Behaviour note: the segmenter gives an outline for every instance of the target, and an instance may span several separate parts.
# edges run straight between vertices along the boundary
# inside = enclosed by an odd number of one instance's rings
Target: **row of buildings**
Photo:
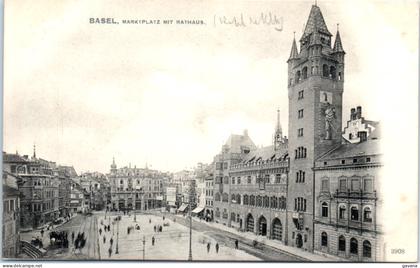
[[[299,49],[294,38],[288,64],[288,94],[289,104],[288,137],[284,136],[278,115],[272,145],[259,148],[253,143],[246,130],[242,135],[231,135],[223,146],[220,153],[214,157],[213,166],[205,178],[205,201],[204,216],[208,219],[241,231],[254,233],[306,251],[332,255],[355,261],[381,261],[383,248],[382,229],[380,218],[382,200],[380,193],[382,162],[382,153],[380,145],[380,123],[363,118],[361,106],[353,108],[343,130],[342,118],[345,54],[338,29],[333,43],[332,36],[327,27],[319,7],[313,4],[303,34],[299,41]]]
[[[67,220],[76,213],[86,213],[93,209],[103,209],[109,201],[109,184],[105,176],[99,173],[85,173],[78,175],[73,166],[58,165],[54,162],[37,157],[34,146],[33,156],[21,155],[17,152],[13,154],[3,152],[3,248],[3,257],[14,258],[19,253],[20,231],[35,229],[40,229],[52,224],[57,224]]]

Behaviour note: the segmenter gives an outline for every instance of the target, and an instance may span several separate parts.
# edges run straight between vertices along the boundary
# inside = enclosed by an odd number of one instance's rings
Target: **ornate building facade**
[[[117,166],[114,159],[111,167],[110,174],[108,174],[111,190],[111,202],[109,205],[109,209],[114,210],[145,210],[159,208],[163,205],[163,181],[169,178],[169,174],[150,169],[146,165],[146,168],[129,167],[125,167],[117,169]]]

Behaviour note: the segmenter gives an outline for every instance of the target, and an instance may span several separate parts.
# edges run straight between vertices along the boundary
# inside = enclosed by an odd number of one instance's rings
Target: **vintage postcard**
[[[2,259],[15,261],[74,260],[198,261],[351,262],[418,262],[418,41],[419,3],[415,1],[222,1],[46,0],[7,0],[4,7],[3,155]]]

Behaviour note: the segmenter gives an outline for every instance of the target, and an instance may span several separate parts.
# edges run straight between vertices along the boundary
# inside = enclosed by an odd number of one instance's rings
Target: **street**
[[[52,231],[68,231],[70,244],[69,249],[48,249],[46,259],[100,260],[118,259],[131,260],[159,260],[187,260],[189,253],[189,222],[187,217],[181,217],[168,214],[137,214],[134,222],[134,215],[125,215],[115,212],[110,215],[103,212],[95,212],[92,216],[77,215],[67,222]],[[192,260],[247,261],[287,261],[291,262],[304,260],[273,247],[262,245],[254,247],[251,239],[245,239],[235,234],[208,225],[203,222],[193,221],[192,242]],[[86,240],[86,245],[81,249],[75,249],[71,239],[72,231],[77,237],[77,233],[84,233]],[[32,237],[42,237],[39,231],[21,234],[24,240],[30,241]],[[45,247],[49,246],[49,235],[50,231],[45,231],[42,239]],[[239,249],[235,249],[235,240],[239,241]],[[111,226],[109,231],[105,231],[107,225]],[[121,215],[121,221],[114,220]],[[216,244],[218,244],[219,249],[216,253]],[[136,230],[136,225],[140,226],[140,230]],[[158,232],[160,226],[163,232]],[[127,228],[131,229],[129,234]]]

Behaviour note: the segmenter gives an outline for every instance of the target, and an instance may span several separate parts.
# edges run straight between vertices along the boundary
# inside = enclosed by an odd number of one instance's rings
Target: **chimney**
[[[351,108],[351,111],[350,120],[355,120],[355,116],[356,110],[355,108]]]
[[[362,107],[361,106],[357,106],[357,119],[360,119],[362,115]]]

